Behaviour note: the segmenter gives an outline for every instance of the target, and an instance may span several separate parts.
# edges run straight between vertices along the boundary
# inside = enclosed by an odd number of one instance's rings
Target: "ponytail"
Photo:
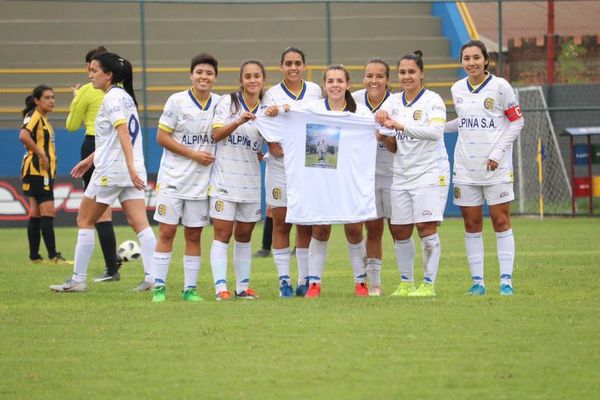
[[[46,85],[38,85],[33,89],[32,94],[28,95],[25,100],[25,107],[22,111],[22,116],[24,117],[32,111],[36,107],[35,100],[36,99],[40,100],[44,92],[48,90],[53,91],[52,88]]]
[[[123,89],[131,96],[136,106],[138,105],[133,88],[133,72],[131,63],[127,60],[114,53],[106,52],[101,52],[93,55],[92,60],[97,60],[104,73],[112,73],[112,79],[111,83],[115,85],[122,85]]]
[[[354,99],[349,90],[346,90],[345,95],[346,106],[347,110],[353,113],[355,113],[357,109],[357,105]]]

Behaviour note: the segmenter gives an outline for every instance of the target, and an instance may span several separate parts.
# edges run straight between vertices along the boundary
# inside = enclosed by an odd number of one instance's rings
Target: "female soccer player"
[[[435,296],[434,285],[438,269],[441,250],[440,240],[437,231],[437,224],[442,221],[448,189],[449,171],[449,163],[443,140],[444,124],[446,120],[446,110],[442,98],[437,94],[424,88],[424,67],[421,50],[402,56],[398,64],[398,75],[402,92],[391,96],[376,114],[376,121],[385,127],[396,130],[395,136],[377,136],[394,155],[393,178],[391,190],[392,208],[391,227],[395,242],[395,251],[402,284],[391,296]],[[412,236],[415,225],[421,240],[424,271],[424,282],[416,290],[414,286],[414,244]]]
[[[447,123],[445,131],[458,132],[458,139],[455,150],[453,177],[454,183],[454,204],[460,206],[464,221],[466,251],[473,284],[466,294],[473,295],[483,295],[487,292],[484,283],[484,253],[482,233],[483,223],[482,205],[487,201],[490,216],[496,235],[501,284],[500,295],[513,295],[512,276],[515,252],[514,238],[510,220],[510,203],[514,198],[513,184],[514,178],[512,163],[512,143],[519,134],[525,122],[513,90],[508,82],[487,72],[489,57],[485,46],[481,41],[471,40],[461,47],[461,62],[467,76],[454,84],[451,90],[458,118]]]
[[[33,89],[33,93],[25,99],[26,108],[22,111],[23,121],[19,134],[19,138],[25,146],[27,153],[22,162],[21,172],[23,193],[29,198],[29,219],[27,231],[29,246],[29,258],[32,263],[41,263],[45,261],[39,253],[40,240],[42,236],[48,253],[48,262],[58,264],[70,263],[56,250],[53,222],[55,214],[53,188],[57,164],[54,140],[54,131],[46,116],[54,109],[55,101],[53,88],[43,85],[39,85]]]
[[[241,89],[223,97],[216,107],[213,123],[213,138],[217,145],[209,192],[210,200],[210,216],[213,220],[214,230],[214,239],[211,249],[211,265],[215,287],[217,301],[232,299],[226,281],[228,245],[232,235],[234,236],[234,264],[236,272],[236,298],[251,299],[257,298],[256,292],[249,287],[251,266],[251,237],[255,224],[261,217],[261,176],[259,160],[259,153],[264,142],[256,128],[246,123],[256,118],[255,114],[260,108],[266,76],[264,67],[261,62],[250,60],[243,63],[240,70]]]
[[[369,296],[379,296],[383,294],[381,287],[382,242],[384,227],[384,218],[389,221],[391,216],[390,191],[392,176],[393,154],[388,151],[384,145],[380,143],[378,147],[376,163],[375,194],[377,213],[377,219],[365,222],[367,234],[366,245],[367,264],[366,269],[369,281]],[[389,97],[390,69],[388,64],[382,59],[375,58],[368,61],[365,67],[363,82],[365,89],[357,90],[352,95],[356,102],[365,106],[373,113],[377,112]]]
[[[76,178],[82,178],[84,190],[88,187],[94,170],[93,161],[93,154],[95,150],[95,120],[105,94],[101,89],[95,89],[91,82],[82,86],[76,85],[73,89],[74,98],[71,103],[66,122],[66,129],[71,132],[78,131],[83,122],[85,126],[85,137],[81,149],[81,162],[91,167],[82,176],[72,176]],[[115,233],[112,223],[112,214],[110,206],[99,219],[95,226],[105,262],[105,272],[94,280],[95,282],[116,281],[120,279],[119,269],[122,262],[117,258]],[[94,54],[108,51],[103,45],[89,51],[85,57],[86,68],[89,74],[90,63]],[[78,165],[72,171],[80,171]]]
[[[325,99],[312,102],[306,105],[308,109],[319,111],[347,111],[363,115],[371,115],[370,111],[364,106],[355,102],[349,90],[350,86],[350,74],[342,65],[332,65],[327,68],[324,75],[324,88],[326,95]],[[328,241],[331,230],[331,225],[312,225],[312,237],[309,247],[309,287],[305,297],[310,298],[320,297],[321,287],[321,278],[324,267]],[[365,248],[362,235],[362,222],[345,224],[344,228],[349,250],[350,258],[354,274],[355,284],[355,295],[360,297],[368,296],[368,291],[364,261],[365,253]]]
[[[95,244],[94,226],[109,206],[119,199],[128,221],[139,238],[145,274],[145,280],[136,290],[148,290],[152,287],[153,254],[157,241],[147,219],[145,203],[146,172],[144,164],[142,136],[132,81],[132,67],[130,63],[116,54],[106,52],[93,55],[89,75],[93,87],[105,91],[105,96],[97,116],[95,126],[95,135],[94,171],[81,203],[77,221],[79,229],[75,253],[75,263],[72,278],[63,284],[49,286],[53,290],[59,292],[84,292],[87,288],[86,280],[88,267]],[[86,172],[82,166],[78,173]]]
[[[285,170],[281,146],[277,143],[269,143],[270,152],[265,156],[266,166],[266,200],[271,209],[273,220],[273,257],[277,268],[280,285],[279,293],[282,298],[292,297],[294,293],[291,282],[290,273],[290,233],[292,225],[285,222],[287,210]],[[280,83],[267,90],[262,103],[267,106],[280,106],[286,104],[300,103],[321,98],[321,89],[317,84],[303,80],[303,74],[306,64],[304,52],[300,48],[288,47],[282,53],[280,63],[283,79]],[[298,277],[296,291],[296,295],[304,296],[308,288],[308,248],[311,236],[311,225],[297,225],[296,255],[298,264]]]
[[[202,228],[210,223],[209,219],[208,188],[216,146],[212,138],[212,124],[214,109],[221,97],[211,92],[218,73],[217,59],[203,52],[191,60],[190,72],[191,88],[170,96],[160,119],[157,134],[157,141],[164,149],[157,180],[157,206],[153,217],[159,224],[159,235],[154,255],[155,271],[155,283],[152,302],[162,302],[166,300],[165,286],[172,254],[173,242],[179,221],[184,225],[185,251],[183,259],[184,269],[184,289],[182,295],[184,301],[202,301],[196,290],[201,263],[201,238]]]

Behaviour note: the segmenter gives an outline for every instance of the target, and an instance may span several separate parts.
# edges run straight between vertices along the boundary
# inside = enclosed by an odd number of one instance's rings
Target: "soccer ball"
[[[139,245],[136,241],[131,240],[127,240],[120,245],[117,251],[117,255],[125,262],[139,259],[141,255],[141,249]]]

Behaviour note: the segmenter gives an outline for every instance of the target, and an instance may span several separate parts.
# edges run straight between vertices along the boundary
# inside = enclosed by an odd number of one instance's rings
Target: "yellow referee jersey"
[[[32,139],[38,147],[42,148],[49,161],[49,170],[40,171],[40,166],[39,157],[29,149],[23,160],[21,174],[23,178],[27,176],[42,176],[54,179],[56,172],[56,156],[54,138],[54,131],[47,119],[35,109],[25,116],[21,128],[28,131]]]
[[[79,88],[76,95],[70,105],[70,111],[66,121],[66,126],[67,130],[72,132],[78,130],[83,122],[85,125],[85,134],[91,136],[95,136],[95,120],[103,100],[105,94],[102,90],[94,88],[91,82]]]

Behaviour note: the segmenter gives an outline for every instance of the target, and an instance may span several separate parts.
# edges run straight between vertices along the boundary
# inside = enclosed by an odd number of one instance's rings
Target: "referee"
[[[78,131],[83,122],[85,126],[85,138],[81,148],[81,162],[91,166],[82,177],[85,190],[88,186],[94,170],[93,159],[95,148],[95,122],[97,114],[104,98],[104,92],[93,87],[92,83],[88,83],[82,86],[78,85],[72,88],[74,97],[70,105],[70,110],[66,122],[66,129],[71,132]],[[109,206],[95,225],[105,262],[105,272],[94,280],[95,282],[116,281],[120,279],[119,269],[121,265],[116,253],[116,240],[112,220],[111,208]],[[85,57],[86,66],[89,70],[90,63],[93,56],[98,53],[106,52],[107,50],[103,45],[89,51]],[[72,174],[74,178],[81,177]]]

